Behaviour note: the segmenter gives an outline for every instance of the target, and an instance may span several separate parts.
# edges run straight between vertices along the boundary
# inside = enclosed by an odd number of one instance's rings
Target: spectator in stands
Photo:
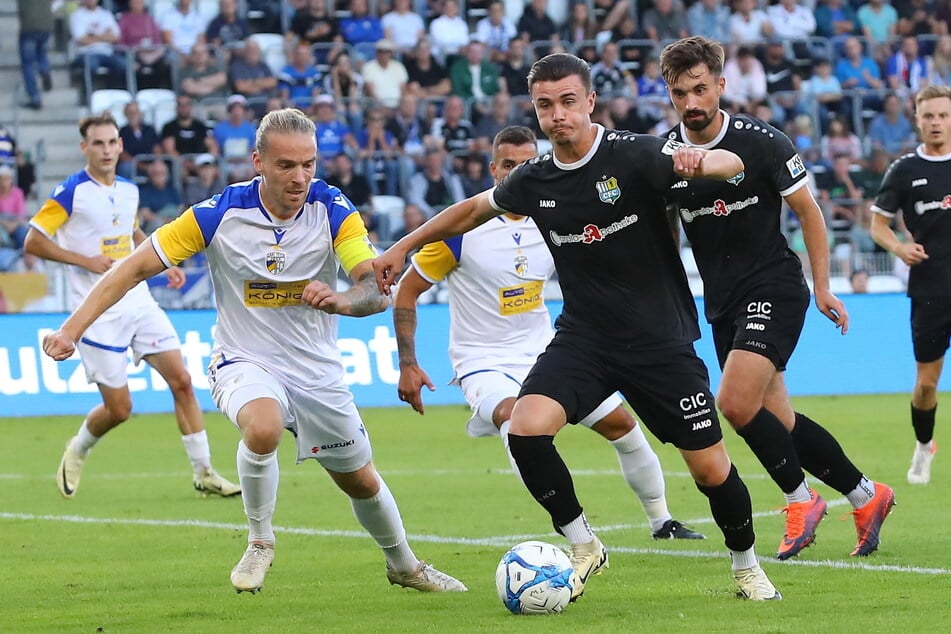
[[[149,164],[147,171],[148,181],[139,187],[139,225],[145,233],[150,234],[160,226],[167,223],[177,217],[182,210],[182,202],[180,192],[171,181],[169,169],[164,160],[156,159]]]
[[[118,24],[111,12],[98,5],[98,0],[81,0],[80,5],[70,15],[70,33],[76,56],[73,64],[81,67],[87,64],[94,70],[98,68],[106,69],[109,87],[126,87],[126,57],[114,49],[121,36]]]
[[[385,107],[390,108],[396,107],[408,81],[408,74],[404,65],[399,61],[395,59],[395,45],[387,39],[381,39],[376,43],[374,59],[365,63],[361,70],[364,81],[364,90],[366,95]]]
[[[782,42],[778,40],[770,40],[763,57],[762,64],[766,80],[766,89],[776,118],[781,123],[780,128],[797,113],[797,109],[800,99],[801,80],[797,71],[786,55],[786,50]]]
[[[190,175],[194,173],[194,165],[188,155],[195,155],[207,152],[217,156],[219,152],[219,148],[210,129],[201,121],[194,117],[194,101],[189,95],[177,95],[176,100],[176,117],[162,128],[161,134],[162,152],[177,158],[184,157],[183,168],[185,175]]]
[[[817,27],[815,16],[811,10],[794,0],[780,0],[780,2],[767,8],[766,12],[774,32],[774,36],[783,40],[792,41],[803,41],[813,35]]]
[[[354,171],[353,162],[349,154],[342,152],[331,158],[329,165],[329,172],[326,180],[327,184],[338,188],[354,205],[358,210],[373,209],[373,203],[372,199],[373,193],[370,182],[367,177]]]
[[[465,111],[465,104],[461,97],[453,95],[447,98],[443,110],[443,116],[434,121],[430,134],[432,140],[455,157],[462,157],[474,149],[475,133],[473,124],[464,117]]]
[[[422,213],[425,219],[430,218],[450,204],[461,201],[465,199],[460,178],[456,173],[446,168],[446,153],[440,147],[428,147],[425,152],[422,170],[411,177],[408,191],[405,196],[408,203],[417,207]]]
[[[405,193],[408,189],[410,177],[416,172],[417,164],[422,161],[424,146],[424,138],[428,132],[418,111],[419,101],[415,94],[409,91],[401,97],[399,106],[386,122],[386,128],[394,137],[402,149],[399,159],[400,171],[399,177],[400,191]]]
[[[698,0],[686,12],[688,27],[692,35],[701,35],[720,42],[728,42],[731,36],[730,15],[730,10],[718,0]]]
[[[350,16],[342,19],[340,23],[340,31],[345,42],[354,46],[361,44],[371,44],[383,39],[384,35],[382,23],[378,17],[370,15],[367,0],[350,0]]]
[[[171,71],[167,47],[163,45],[163,36],[158,24],[146,10],[146,0],[129,0],[129,10],[121,15],[118,22],[120,33],[119,44],[127,49],[135,49],[134,58],[137,88],[167,88],[171,86]]]
[[[478,152],[491,153],[492,144],[496,134],[504,128],[516,124],[517,119],[513,115],[511,98],[507,93],[499,92],[492,97],[490,110],[485,116],[481,117],[475,127],[475,148]]]
[[[357,131],[355,135],[359,149],[357,155],[360,162],[360,170],[368,179],[374,194],[399,195],[399,164],[398,159],[400,149],[395,137],[385,129],[386,113],[380,107],[369,110],[365,119],[365,127]]]
[[[637,40],[646,40],[647,36],[638,26],[633,15],[625,14],[621,18],[616,27],[611,32],[610,41],[618,42],[620,61],[631,70],[636,72],[642,60],[653,54],[653,44],[645,45],[636,43]]]
[[[934,14],[938,23],[942,25],[942,30],[948,32],[951,28],[951,0],[934,0]]]
[[[878,90],[884,88],[884,84],[878,64],[863,54],[862,45],[857,37],[851,36],[845,40],[844,47],[845,56],[836,62],[835,74],[840,83],[843,90],[856,91]],[[876,96],[868,95],[862,97],[863,108],[867,107],[877,109],[882,101]],[[842,102],[844,116],[851,116],[852,110],[852,101],[847,99]]]
[[[213,154],[205,153],[196,157],[195,161],[197,176],[187,178],[184,187],[184,203],[186,207],[207,200],[221,191],[222,184],[217,159]]]
[[[525,8],[517,24],[518,35],[528,44],[533,42],[553,40],[558,37],[558,27],[547,12],[547,0],[531,0],[530,5]]]
[[[391,241],[396,241],[400,239],[423,224],[428,219],[424,211],[417,205],[410,203],[404,207],[403,214],[403,226],[398,230],[393,233],[390,237]]]
[[[180,55],[187,55],[197,43],[205,41],[205,31],[207,27],[207,19],[197,10],[197,6],[192,4],[192,0],[176,0],[175,6],[163,15],[158,17],[163,36],[164,43]]]
[[[487,172],[485,155],[478,152],[474,152],[465,157],[464,168],[460,178],[464,194],[467,198],[476,195],[489,189],[493,186],[493,179]]]
[[[428,37],[424,37],[418,43],[411,56],[404,58],[408,78],[407,91],[421,99],[446,97],[451,91],[451,82],[447,69],[436,60],[431,49],[431,44]]]
[[[441,15],[431,22],[429,28],[429,36],[434,55],[446,66],[450,66],[459,52],[470,40],[470,36],[468,24],[459,14],[459,4],[457,0],[444,0]]]
[[[246,19],[238,14],[236,0],[219,0],[219,12],[209,23],[205,31],[204,39],[207,43],[216,47],[237,47],[251,35],[251,29]]]
[[[315,66],[313,53],[310,45],[301,41],[294,46],[290,61],[278,74],[278,87],[284,101],[298,108],[305,110],[310,106],[313,97],[322,92],[323,80],[322,73]]]
[[[394,0],[392,10],[382,16],[382,24],[385,38],[393,42],[399,52],[407,53],[413,50],[420,40],[426,33],[426,28],[422,17],[411,9],[411,0]]]
[[[915,142],[915,133],[911,122],[904,112],[902,100],[896,94],[890,94],[885,97],[883,112],[875,116],[869,125],[867,135],[873,148],[882,148],[894,159],[904,153],[912,150]]]
[[[859,268],[861,269],[856,269],[850,274],[849,278],[852,294],[864,294],[868,293],[869,274],[867,270]]]
[[[119,134],[123,147],[117,168],[118,175],[132,180],[140,173],[140,167],[136,158],[143,155],[156,155],[161,153],[161,140],[154,127],[144,122],[142,112],[137,102],[131,101],[125,105],[123,111],[127,123],[120,129]]]
[[[870,153],[865,168],[861,170],[855,179],[858,187],[865,193],[866,199],[871,200],[878,191],[886,173],[891,161],[887,152],[881,148],[874,148]]]
[[[363,118],[361,101],[364,93],[364,77],[353,68],[350,55],[344,50],[335,57],[330,70],[324,78],[323,92],[335,96],[338,115],[342,117],[353,127],[361,127]]]
[[[0,163],[5,163],[14,166],[16,171],[16,183],[25,193],[28,198],[34,196],[33,188],[36,180],[35,166],[28,155],[18,148],[16,140],[12,134],[7,128],[0,124]]]
[[[658,120],[664,116],[663,109],[666,104],[668,96],[666,84],[662,76],[659,60],[655,58],[649,58],[644,61],[642,75],[637,79],[636,92],[640,113],[652,120]]]
[[[223,65],[215,57],[211,55],[207,44],[201,42],[194,45],[191,52],[186,58],[179,70],[179,81],[178,94],[188,96],[195,100],[222,101],[228,96],[228,76]],[[224,111],[215,113],[220,115]]]
[[[861,29],[863,35],[876,44],[886,44],[896,35],[898,18],[896,10],[885,0],[871,0],[866,4],[862,5],[858,10],[857,15]]]
[[[837,115],[840,111],[843,96],[842,87],[838,79],[833,75],[830,61],[826,59],[819,59],[816,63],[812,76],[802,84],[802,109],[806,110],[814,103],[818,110],[821,129],[826,130],[832,117]]]
[[[926,58],[920,54],[918,39],[914,36],[906,36],[902,38],[900,48],[887,59],[885,73],[889,89],[903,97],[916,93],[928,83],[928,72]]]
[[[928,83],[934,85],[947,85],[951,84],[951,35],[943,35],[938,40],[928,66]]]
[[[311,111],[316,128],[317,145],[319,154],[322,158],[318,166],[318,177],[323,178],[328,172],[330,160],[338,154],[348,150],[355,153],[358,149],[358,145],[349,125],[340,119],[335,108],[334,97],[328,94],[322,94],[315,98]]]
[[[591,67],[591,77],[592,87],[600,97],[612,97],[618,95],[624,95],[630,97],[636,97],[638,93],[636,82],[632,74],[620,63],[618,45],[614,42],[609,41],[604,44],[601,51],[601,60]]]
[[[751,114],[757,105],[765,103],[767,96],[767,82],[762,63],[754,55],[752,49],[747,46],[741,46],[733,57],[727,60],[723,68],[722,76],[725,80],[725,86],[722,97],[732,111]]]
[[[832,169],[816,175],[816,184],[819,189],[819,200],[828,218],[836,228],[851,227],[856,220],[864,203],[863,192],[855,183],[852,173],[857,173],[859,168],[848,154],[839,154],[831,161]]]
[[[570,5],[569,15],[559,32],[559,40],[567,47],[573,47],[582,43],[595,40],[600,29],[587,3],[583,1],[576,1]]]
[[[450,77],[452,88],[452,94],[467,100],[474,99],[481,112],[488,111],[480,104],[501,91],[498,66],[487,59],[485,55],[485,46],[479,41],[474,39],[460,52],[464,53],[459,56],[450,68]]]
[[[42,100],[40,91],[37,85],[37,73],[41,79],[43,90],[48,92],[52,87],[51,72],[47,52],[49,39],[53,29],[53,17],[50,3],[33,0],[17,0],[17,12],[19,20],[18,46],[23,80],[27,99],[25,106],[37,110],[42,108]]]
[[[332,45],[344,43],[338,20],[329,14],[326,0],[307,0],[307,5],[295,12],[290,24],[290,29],[287,35],[288,39],[294,38],[312,45],[318,44],[322,47],[314,53],[318,63],[331,63],[339,51]]]
[[[230,95],[226,103],[228,118],[217,123],[213,130],[213,135],[224,163],[225,175],[229,182],[235,182],[252,178],[255,174],[250,158],[252,151],[255,147],[256,126],[249,119],[249,105],[247,100],[242,94]]]
[[[261,48],[253,38],[248,38],[245,42],[241,55],[236,56],[231,65],[229,76],[235,92],[242,94],[248,98],[257,117],[262,116],[264,102],[277,88],[277,78],[269,66],[263,61]]]
[[[931,0],[907,0],[896,7],[899,17],[898,25],[896,30],[899,35],[942,35],[948,33],[948,25],[935,14],[935,2]]]
[[[29,230],[28,220],[25,205],[25,196],[24,191],[14,184],[14,170],[12,166],[5,164],[0,164],[0,244],[17,252],[1,259],[11,260],[23,257],[28,269],[32,270],[37,261],[36,257],[28,254],[24,256],[23,247],[26,236]]]
[[[510,41],[518,35],[517,27],[505,14],[505,7],[502,0],[491,0],[487,7],[487,15],[476,23],[475,38],[486,46],[490,60],[495,63],[500,63],[504,61],[509,48]]]
[[[730,22],[731,39],[734,43],[752,45],[763,43],[768,38],[772,37],[775,32],[767,14],[757,7],[756,0],[737,0],[735,12],[731,15]]]
[[[815,9],[816,27],[815,35],[831,39],[837,44],[841,43],[846,36],[857,34],[859,23],[856,13],[846,0],[823,0]]]
[[[631,3],[627,0],[593,0],[592,4],[593,6],[595,19],[600,20],[600,27],[602,31],[610,32],[616,28],[625,16],[632,16]]]
[[[645,114],[641,112],[641,103],[634,104],[625,97],[618,96],[609,101],[607,112],[615,129],[627,130],[639,133],[648,133],[652,126],[664,116],[664,110],[662,106],[659,110],[650,107]],[[659,112],[659,116],[654,119],[654,112]]]
[[[653,0],[653,7],[643,13],[642,25],[647,37],[655,42],[666,40],[685,38],[690,35],[686,15],[681,5],[675,4],[674,0]]]

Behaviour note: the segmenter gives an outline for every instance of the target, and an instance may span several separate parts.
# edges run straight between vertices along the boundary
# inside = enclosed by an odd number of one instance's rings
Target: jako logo
[[[555,200],[540,200],[539,203],[539,207],[542,208],[555,208],[556,204]]]

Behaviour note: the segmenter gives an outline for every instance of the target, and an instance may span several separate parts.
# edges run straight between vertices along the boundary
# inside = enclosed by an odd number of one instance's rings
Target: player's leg
[[[877,548],[879,531],[884,520],[895,503],[893,490],[884,484],[871,481],[853,464],[833,435],[820,425],[805,415],[792,410],[782,372],[777,372],[768,388],[765,404],[770,411],[776,413],[784,422],[792,417],[794,424],[791,433],[800,460],[804,469],[846,497],[852,506],[858,540],[852,555],[868,555]]]
[[[210,447],[203,420],[203,415],[192,385],[191,376],[185,367],[179,348],[144,355],[143,359],[157,371],[167,383],[173,395],[174,410],[184,447],[193,469],[193,485],[195,489],[206,494],[213,494],[227,497],[240,494],[241,490],[240,485],[230,482],[219,474],[212,466]]]
[[[467,434],[474,437],[500,436],[508,460],[517,477],[521,477],[516,464],[510,453],[508,436],[511,423],[511,413],[523,381],[531,366],[522,368],[510,368],[505,371],[497,370],[490,370],[472,373],[460,379],[459,384],[473,413],[466,425]]]
[[[209,373],[209,383],[212,396],[220,410],[240,429],[242,438],[238,444],[236,461],[244,508],[249,527],[247,550],[231,572],[231,581],[236,591],[257,592],[262,587],[265,576],[273,560],[275,539],[272,520],[276,505],[279,481],[279,468],[277,458],[277,447],[286,422],[292,420],[287,394],[282,384],[271,374],[251,363],[240,362],[214,366]]]
[[[623,477],[640,501],[649,521],[653,539],[705,539],[704,535],[691,529],[673,518],[668,509],[665,491],[665,482],[659,458],[650,445],[635,417],[622,405],[620,397],[616,394],[608,398],[593,412],[578,422],[602,435],[615,448]]]
[[[911,465],[907,474],[907,481],[912,484],[927,484],[930,480],[932,461],[937,448],[933,438],[937,403],[937,387],[943,367],[943,363],[951,335],[951,301],[930,298],[925,302],[912,297],[911,306],[911,326],[914,354],[917,366],[916,380],[911,402],[911,416],[916,442]]]

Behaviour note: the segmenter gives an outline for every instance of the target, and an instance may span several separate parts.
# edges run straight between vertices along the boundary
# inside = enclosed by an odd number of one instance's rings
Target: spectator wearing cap
[[[448,66],[452,63],[454,56],[470,41],[470,34],[468,24],[459,14],[459,5],[457,0],[444,0],[441,15],[432,21],[429,28],[429,35],[434,55]]]
[[[406,52],[411,51],[426,34],[425,25],[422,17],[411,9],[411,0],[394,0],[392,10],[382,16],[382,24],[385,38],[393,42],[399,52]]]
[[[340,30],[344,40],[351,45],[367,44],[376,42],[384,38],[384,33],[381,20],[374,16],[370,15],[367,0],[350,0],[350,16],[340,20]]]
[[[324,93],[315,98],[311,111],[316,130],[317,148],[321,158],[318,165],[318,178],[324,178],[328,172],[330,159],[338,154],[348,150],[354,153],[359,149],[355,137],[348,124],[341,120],[337,116],[333,97]]]
[[[518,33],[516,26],[505,14],[505,8],[502,0],[491,0],[488,5],[486,17],[479,20],[476,25],[475,38],[484,44],[488,50],[489,58],[497,64],[503,61],[511,40],[517,37]]]
[[[464,55],[460,56],[452,65],[449,72],[452,88],[452,94],[467,99],[474,99],[479,103],[501,92],[499,67],[485,58],[485,47],[483,43],[474,39],[463,50]]]
[[[120,128],[119,135],[122,142],[122,151],[119,159],[118,174],[132,180],[139,173],[136,157],[143,155],[153,155],[161,153],[161,140],[155,128],[144,122],[141,110],[137,102],[131,101],[124,106],[123,112],[126,119],[126,124]]]
[[[212,197],[221,191],[222,184],[217,159],[213,155],[206,153],[198,156],[195,161],[197,176],[186,178],[184,190],[184,202],[186,206],[196,204]]]
[[[263,105],[267,98],[277,88],[278,80],[267,64],[263,61],[261,48],[254,39],[248,38],[245,42],[241,55],[236,56],[232,63],[230,70],[230,79],[234,88],[234,92],[242,94],[250,100],[260,102],[262,112],[254,111],[259,117],[263,112]]]
[[[222,158],[225,163],[226,175],[230,183],[251,178],[254,173],[250,158],[251,153],[255,146],[256,127],[249,120],[249,112],[247,99],[242,95],[236,94],[230,96],[227,101],[228,118],[217,123],[212,131]]]
[[[439,147],[429,147],[425,152],[423,163],[423,169],[411,177],[409,184],[409,190],[406,195],[407,202],[418,207],[423,213],[426,218],[430,218],[451,204],[464,200],[465,196],[459,175],[446,167],[446,153]]]
[[[205,32],[208,22],[192,3],[192,0],[177,0],[176,5],[161,16],[158,16],[160,27],[162,31],[164,43],[178,53],[184,55],[189,54],[196,43],[205,41]]]
[[[364,64],[361,71],[364,81],[364,90],[367,96],[372,98],[387,108],[395,108],[398,104],[399,100],[408,81],[408,74],[404,65],[399,61],[394,59],[395,53],[395,45],[387,39],[383,39],[376,42],[374,59],[369,61]]]
[[[305,42],[299,42],[294,46],[290,62],[278,74],[279,87],[283,100],[298,108],[305,109],[309,107],[314,96],[320,93],[323,78],[321,71],[315,67],[311,46]]]

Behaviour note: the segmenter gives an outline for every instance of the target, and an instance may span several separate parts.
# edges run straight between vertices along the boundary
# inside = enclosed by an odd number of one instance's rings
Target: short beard
[[[687,119],[686,117],[682,119],[683,126],[692,131],[698,132],[703,130],[711,125],[716,115],[716,111],[712,116],[704,112],[704,117],[700,119]]]

